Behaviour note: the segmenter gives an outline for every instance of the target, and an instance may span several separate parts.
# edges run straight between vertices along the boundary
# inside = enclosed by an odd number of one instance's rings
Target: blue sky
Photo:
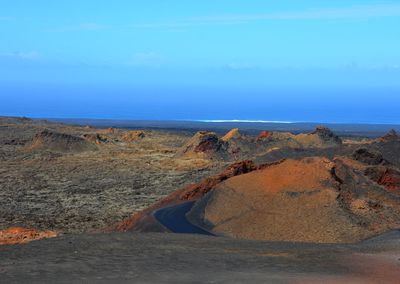
[[[321,1],[245,1],[241,0],[203,1],[90,1],[0,0],[0,95],[7,104],[0,104],[0,115],[107,117],[175,119],[276,119],[307,120],[400,122],[394,106],[400,106],[400,1],[359,1],[355,0]],[[354,111],[323,118],[322,110],[333,101],[335,107]],[[376,102],[382,98],[386,100],[386,114],[369,115]],[[212,103],[229,105],[232,111],[221,112],[208,106]],[[285,105],[292,100],[300,110],[297,117]],[[372,103],[359,112],[355,109],[362,99]],[[81,109],[82,101],[91,108],[74,112],[70,108]],[[275,109],[273,114],[263,113],[260,109]],[[246,110],[241,108],[243,98],[246,98]],[[206,114],[198,113],[208,107]],[[24,100],[32,103],[21,105]]]

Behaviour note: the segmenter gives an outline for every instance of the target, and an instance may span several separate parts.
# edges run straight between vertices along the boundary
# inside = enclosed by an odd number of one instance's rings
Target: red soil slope
[[[6,230],[0,230],[0,245],[4,245],[19,244],[28,243],[32,241],[48,238],[56,237],[57,235],[55,232],[51,231],[40,231],[33,229],[29,229],[17,227],[13,227],[15,228],[4,229]]]
[[[369,167],[358,163],[356,168],[352,162],[339,158],[332,160],[320,157],[315,157],[299,160],[288,160],[270,167],[232,178],[220,184],[205,198],[197,202],[188,215],[190,221],[199,226],[217,233],[239,238],[249,239],[286,241],[329,242],[355,242],[386,231],[400,227],[400,203],[398,197],[391,193],[393,184],[384,189],[367,176],[361,172]],[[389,181],[394,183],[394,178]]]

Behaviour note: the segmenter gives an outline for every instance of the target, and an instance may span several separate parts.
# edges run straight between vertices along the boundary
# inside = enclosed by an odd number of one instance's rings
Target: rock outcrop
[[[109,139],[105,136],[101,135],[97,133],[93,133],[95,134],[83,134],[82,137],[86,140],[99,145],[100,144],[109,142]]]
[[[396,169],[389,167],[385,166],[382,166],[378,167],[370,167],[365,170],[365,174],[372,180],[380,185],[385,187],[388,190],[396,194],[400,194],[400,171]]]
[[[272,135],[272,132],[268,131],[265,131],[265,130],[261,132],[260,133],[257,138],[258,141],[263,140],[269,139]]]
[[[377,165],[382,163],[383,162],[384,162],[383,156],[380,152],[364,148],[360,148],[355,151],[352,156],[353,158],[354,159],[360,162],[370,165]]]
[[[222,136],[222,140],[226,142],[227,142],[234,139],[240,139],[242,135],[241,134],[239,130],[239,128],[235,128],[231,130],[228,133],[227,132],[223,138]]]
[[[226,142],[228,146],[228,152],[230,155],[231,159],[236,160],[243,160],[255,155],[257,151],[257,146],[254,137],[248,136],[241,133],[238,128],[234,128],[227,133],[222,139],[222,140]]]
[[[146,136],[144,131],[129,131],[122,133],[120,137],[122,141],[127,142],[132,142],[137,141],[142,139]]]
[[[185,145],[181,147],[177,153],[177,156],[185,156],[192,157],[197,155],[204,158],[208,158],[212,159],[223,160],[229,159],[228,148],[228,144],[217,136],[215,132],[200,131],[195,134]]]
[[[397,141],[400,140],[400,138],[396,131],[393,129],[391,129],[387,134],[380,138],[382,139],[379,139],[383,142],[393,141]]]
[[[315,131],[311,133],[307,134],[299,134],[294,137],[295,141],[299,143],[300,144],[302,148],[312,148],[310,147],[321,148],[332,147],[337,146],[342,144],[342,140],[336,135],[328,128],[321,126],[317,127]]]
[[[18,227],[15,227],[3,230],[0,230],[0,245],[7,245],[20,244],[29,243],[29,242],[46,238],[52,238],[57,236],[57,233],[50,231],[40,231],[33,229],[29,229]]]

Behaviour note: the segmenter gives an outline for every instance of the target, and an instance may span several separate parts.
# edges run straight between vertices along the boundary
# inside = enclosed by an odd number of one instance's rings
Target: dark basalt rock
[[[399,140],[400,137],[398,136],[397,132],[393,129],[391,129],[388,133],[381,138],[382,141],[386,142],[388,141],[392,141]]]
[[[367,176],[373,181],[384,187],[391,192],[400,193],[400,171],[396,169],[393,168],[380,166],[381,167],[371,167],[366,169],[365,171],[365,175]]]
[[[323,126],[318,126],[314,132],[311,134],[315,134],[317,135],[324,141],[328,142],[332,142],[336,144],[342,144],[342,140],[334,133],[328,128]]]
[[[383,162],[384,161],[383,156],[380,152],[366,149],[367,148],[359,148],[361,149],[357,149],[352,155],[353,159],[354,159],[365,164],[372,165],[377,165]]]

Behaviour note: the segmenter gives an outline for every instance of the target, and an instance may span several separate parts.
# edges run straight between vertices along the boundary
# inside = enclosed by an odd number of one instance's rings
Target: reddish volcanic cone
[[[177,155],[179,157],[199,157],[212,159],[223,160],[230,159],[227,151],[228,147],[228,144],[217,136],[214,132],[203,131],[199,131],[183,146],[178,150]]]
[[[165,198],[154,204],[148,208],[140,212],[134,214],[125,220],[106,230],[107,231],[166,231],[165,228],[159,226],[152,216],[152,212],[155,210],[189,201],[194,201],[199,199],[214,189],[217,185],[231,177],[243,174],[256,170],[257,166],[251,161],[243,161],[235,163],[230,166],[220,174],[207,178],[199,183],[190,185],[174,192]]]
[[[332,160],[321,157],[312,157],[299,160],[288,160],[242,175],[233,177],[218,185],[209,193],[196,203],[186,216],[191,223],[208,231],[237,238],[263,240],[332,243],[355,242],[400,227],[400,205],[397,197],[370,180],[357,168],[353,168],[340,159]],[[392,186],[397,177],[388,178],[384,175],[383,180]]]

